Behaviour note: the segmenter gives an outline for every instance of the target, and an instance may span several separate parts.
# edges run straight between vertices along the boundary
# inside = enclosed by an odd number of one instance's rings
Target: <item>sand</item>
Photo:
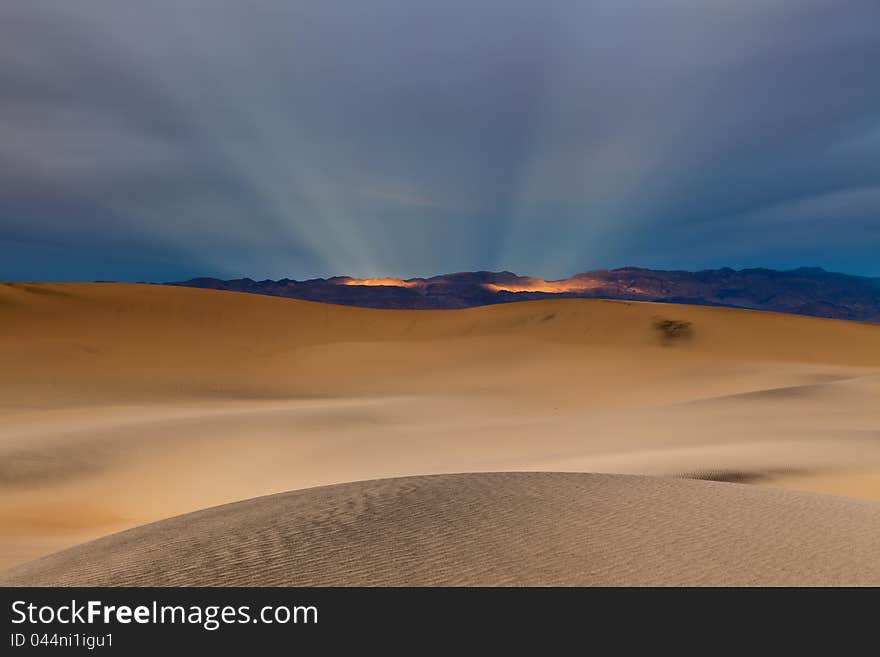
[[[401,311],[362,309],[227,292],[156,286],[109,284],[0,284],[0,570],[113,532],[226,503],[317,486],[412,475],[512,471],[598,472],[746,481],[721,487],[768,497],[761,508],[772,506],[783,488],[880,501],[880,326],[733,309],[575,299],[538,301],[454,311]],[[659,320],[690,322],[688,334],[669,340],[655,327]],[[700,489],[716,491],[712,483],[671,481]],[[718,529],[708,525],[692,537],[696,543]]]
[[[61,552],[0,574],[0,584],[56,586],[189,586],[256,585],[264,586],[537,585],[880,585],[880,504],[829,496],[761,489],[735,484],[617,475],[548,473],[483,473],[376,480],[309,489],[221,506],[130,530]]]

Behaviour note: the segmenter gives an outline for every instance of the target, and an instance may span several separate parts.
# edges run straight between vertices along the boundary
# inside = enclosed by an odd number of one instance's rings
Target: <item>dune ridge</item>
[[[880,505],[828,496],[755,488],[734,484],[616,475],[549,473],[484,473],[417,477],[349,483],[275,495],[204,510],[109,536],[13,569],[0,576],[1,585],[82,586],[238,586],[565,585],[880,585]]]

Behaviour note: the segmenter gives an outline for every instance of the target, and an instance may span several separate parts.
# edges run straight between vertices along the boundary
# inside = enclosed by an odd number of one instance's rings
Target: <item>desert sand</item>
[[[880,533],[880,504],[831,496],[760,489],[735,484],[620,475],[557,473],[482,473],[376,480],[309,489],[225,505],[126,531],[52,555],[0,574],[0,584],[58,586],[195,586],[250,585],[272,586],[405,585],[827,585],[880,584],[880,563],[876,551]]]
[[[385,525],[415,503],[422,512],[399,532],[437,534],[437,545],[407,544],[411,582],[448,583],[877,583],[878,558],[865,545],[876,545],[880,491],[880,326],[724,308],[571,299],[538,301],[453,311],[397,311],[364,309],[210,290],[124,284],[1,284],[0,289],[0,570],[121,530],[262,495],[301,491],[212,510],[139,529],[147,546],[174,533],[189,539],[231,524],[230,542],[275,531],[291,532],[293,543],[311,537],[333,517],[345,528],[387,509]],[[95,582],[95,564],[130,559],[134,578],[151,558],[131,548],[125,533],[9,571],[3,582]],[[312,563],[297,574],[281,563],[263,573],[236,561],[235,568],[261,583],[393,581],[379,565],[367,575],[352,564]],[[488,565],[465,561],[478,550],[437,529],[442,518],[470,533],[483,526],[499,552]],[[400,480],[300,491],[312,487],[417,475],[504,472],[634,473],[642,478],[555,474]],[[356,550],[367,553],[387,539],[361,526]],[[417,549],[437,559],[459,560],[460,577],[431,562],[416,563]],[[704,553],[721,537],[739,537],[727,558]],[[342,537],[333,534],[315,543],[337,563]],[[688,331],[670,339],[656,327],[662,321],[689,322]],[[511,544],[500,534],[513,528],[547,534]],[[286,519],[277,530],[250,524],[278,512]],[[535,557],[516,577],[508,558]],[[264,556],[276,549],[268,538],[248,546]],[[703,564],[688,576],[677,552]],[[220,565],[235,546],[211,545]],[[195,562],[168,571],[185,581]],[[215,583],[246,583],[208,570]],[[445,506],[432,518],[429,491]],[[509,509],[514,499],[524,500],[521,520]],[[306,543],[284,553],[299,560]],[[742,483],[686,481],[682,476]],[[866,500],[799,494],[798,490]],[[504,497],[485,496],[497,485]],[[566,555],[546,556],[561,545]]]

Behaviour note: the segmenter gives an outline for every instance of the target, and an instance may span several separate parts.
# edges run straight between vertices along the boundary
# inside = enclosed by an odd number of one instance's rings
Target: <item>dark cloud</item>
[[[552,278],[595,267],[633,265],[668,267],[817,265],[880,276],[880,37],[880,5],[874,0],[593,0],[445,0],[306,0],[155,0],[145,4],[112,0],[6,0],[0,10],[0,278],[170,279],[195,274],[307,277],[330,274],[411,276],[466,269],[509,269]]]

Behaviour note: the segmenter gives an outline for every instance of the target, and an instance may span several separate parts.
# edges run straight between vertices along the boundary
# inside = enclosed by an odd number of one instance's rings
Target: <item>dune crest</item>
[[[113,535],[24,565],[0,575],[1,585],[84,586],[138,586],[537,585],[831,585],[880,584],[880,505],[832,497],[716,483],[618,475],[547,473],[487,473],[420,477],[350,483],[281,494],[208,509]]]

